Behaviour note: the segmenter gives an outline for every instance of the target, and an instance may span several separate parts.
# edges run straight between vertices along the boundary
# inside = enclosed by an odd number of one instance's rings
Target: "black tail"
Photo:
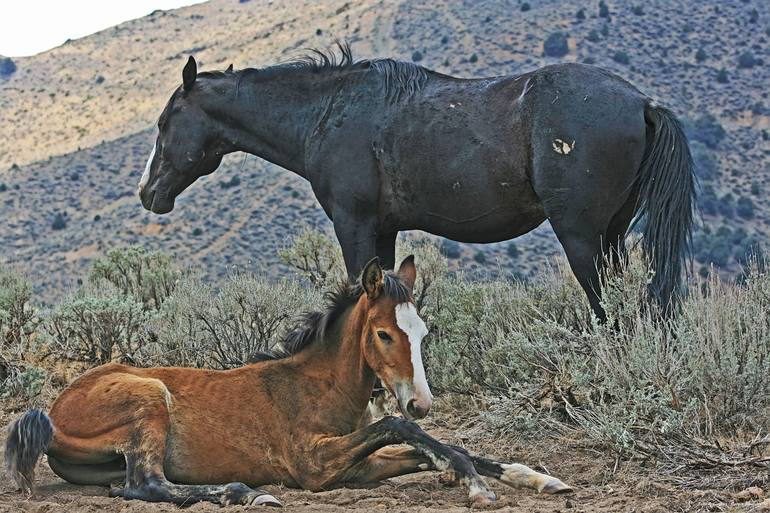
[[[693,161],[682,125],[669,110],[648,102],[645,108],[645,119],[652,137],[648,142],[639,177],[639,204],[635,224],[644,218],[642,248],[646,258],[654,273],[649,288],[650,296],[657,301],[665,316],[675,311],[682,292],[682,277],[686,262],[691,254],[691,236],[696,195],[696,180]]]
[[[53,437],[53,426],[47,414],[39,409],[33,409],[26,413],[10,427],[6,444],[5,457],[5,465],[7,473],[15,480],[23,492],[31,494],[35,467],[41,455],[47,451]]]

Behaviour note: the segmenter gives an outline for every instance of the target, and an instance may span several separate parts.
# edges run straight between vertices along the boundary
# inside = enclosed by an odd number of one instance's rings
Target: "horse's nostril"
[[[411,417],[416,419],[420,419],[426,416],[427,414],[428,407],[422,405],[415,399],[410,399],[407,404],[407,412]]]

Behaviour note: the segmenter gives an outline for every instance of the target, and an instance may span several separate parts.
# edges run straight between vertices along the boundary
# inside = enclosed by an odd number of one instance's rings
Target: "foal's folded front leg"
[[[549,475],[540,473],[522,464],[505,463],[470,454],[465,449],[449,445],[455,450],[468,456],[476,469],[481,475],[494,478],[512,487],[534,489],[541,493],[554,494],[567,493],[573,491],[571,487],[567,485],[557,478]]]
[[[335,473],[330,476],[325,485],[343,484],[347,482],[371,482],[384,478],[432,469],[453,472],[461,483],[468,487],[470,500],[477,506],[495,501],[495,495],[479,475],[468,456],[441,443],[428,435],[415,423],[399,418],[388,416],[372,424],[345,436],[332,438],[320,442],[318,448],[318,457],[326,461],[345,461]],[[376,458],[375,452],[389,445],[406,444],[414,448],[415,452],[424,458],[404,458],[401,463],[390,465],[388,470],[384,472],[370,457]]]

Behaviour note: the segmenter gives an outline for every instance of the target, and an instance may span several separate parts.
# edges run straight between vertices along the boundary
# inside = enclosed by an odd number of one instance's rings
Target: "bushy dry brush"
[[[423,347],[429,380],[436,395],[469,395],[482,405],[486,428],[504,436],[520,437],[571,434],[622,459],[645,458],[676,480],[719,476],[733,487],[756,479],[757,468],[767,475],[766,445],[770,442],[770,277],[764,259],[754,260],[739,282],[722,282],[714,272],[703,281],[692,280],[678,316],[665,320],[647,303],[645,291],[651,275],[636,254],[624,270],[607,276],[603,299],[609,322],[599,325],[592,316],[584,295],[568,268],[560,261],[529,283],[506,280],[474,281],[459,273],[450,273],[438,245],[427,240],[400,239],[397,260],[415,253],[419,274],[414,297],[431,331]],[[29,287],[23,278],[7,271],[0,272],[0,326],[4,340],[2,358],[14,360],[3,381],[3,395],[24,397],[32,403],[47,379],[39,359],[83,361],[93,365],[107,361],[122,361],[138,365],[182,365],[222,369],[245,364],[256,354],[276,346],[303,310],[318,308],[324,290],[345,274],[340,252],[328,236],[306,231],[281,252],[285,263],[297,269],[298,279],[275,280],[247,274],[233,274],[219,284],[203,283],[192,274],[177,272],[168,258],[134,249],[115,251],[95,263],[88,284],[41,317],[31,305]],[[20,347],[33,347],[33,358]]]

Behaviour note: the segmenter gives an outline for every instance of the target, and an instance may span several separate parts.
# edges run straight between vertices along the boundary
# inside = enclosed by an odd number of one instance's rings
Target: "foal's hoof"
[[[471,508],[482,508],[490,506],[496,502],[496,498],[495,493],[489,490],[484,491],[479,491],[475,493],[470,496],[471,504]]]
[[[552,478],[543,488],[540,493],[551,494],[562,494],[574,492],[572,488],[556,478]]]
[[[222,505],[261,505],[281,507],[283,506],[281,502],[273,496],[261,490],[254,490],[242,483],[231,483],[227,485],[225,493],[221,501]]]
[[[283,507],[283,505],[278,499],[273,496],[269,494],[261,494],[255,497],[254,497],[252,501],[247,504],[252,505],[262,505],[276,507]]]

